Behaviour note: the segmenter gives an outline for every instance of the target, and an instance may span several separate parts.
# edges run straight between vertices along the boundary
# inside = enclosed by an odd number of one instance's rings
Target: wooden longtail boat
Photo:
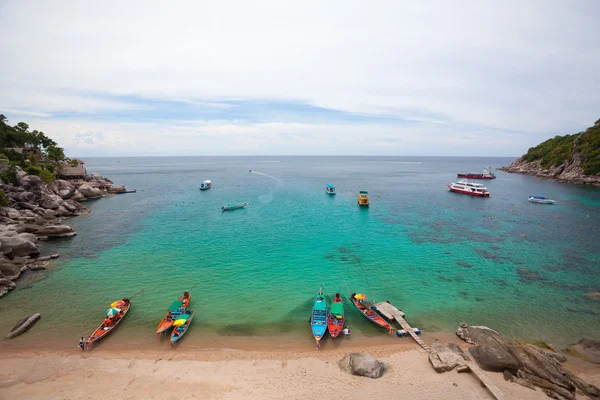
[[[175,346],[176,342],[180,340],[184,336],[188,329],[195,314],[193,310],[186,309],[182,314],[178,316],[174,323],[174,328],[171,337],[170,342],[172,346]]]
[[[320,346],[320,340],[325,334],[327,330],[327,306],[322,287],[321,287],[317,296],[314,302],[311,319],[311,327],[313,335],[316,341],[317,347],[318,349]]]
[[[159,340],[162,333],[172,327],[175,320],[188,306],[191,300],[191,291],[185,291],[184,294],[171,304],[167,311],[167,313],[158,326],[156,333]]]
[[[361,314],[375,324],[388,330],[389,335],[393,333],[393,327],[380,315],[372,309],[373,304],[367,301],[366,300],[366,296],[362,294],[358,295],[353,292],[350,298],[352,302]],[[361,296],[358,298],[355,296]]]
[[[122,320],[125,316],[129,310],[131,306],[129,299],[123,298],[122,300],[124,304],[119,307],[120,311],[115,317],[111,318],[107,317],[105,320],[84,343],[84,350],[89,349],[93,343],[101,339],[110,333]]]
[[[245,202],[241,204],[230,204],[226,206],[222,206],[221,208],[223,211],[227,211],[239,209],[243,208],[249,203]]]
[[[332,338],[336,338],[340,333],[343,329],[344,325],[344,313],[343,302],[341,297],[339,293],[336,293],[332,306],[329,313],[328,320],[328,330]]]

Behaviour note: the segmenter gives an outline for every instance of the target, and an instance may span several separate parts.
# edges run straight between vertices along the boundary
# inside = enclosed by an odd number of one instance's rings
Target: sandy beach
[[[18,398],[37,399],[105,399],[109,398],[132,399],[192,399],[258,399],[353,398],[373,398],[377,396],[388,398],[443,399],[490,399],[489,395],[472,374],[452,372],[437,374],[429,364],[426,352],[407,341],[402,344],[381,346],[356,343],[352,345],[326,351],[287,350],[259,351],[232,349],[198,351],[191,349],[187,351],[125,350],[100,349],[84,353],[78,350],[28,350],[4,347],[0,359],[4,367],[0,373],[0,396],[1,400]],[[366,351],[389,365],[389,370],[378,380],[351,375],[341,370],[336,363],[350,351]],[[504,381],[502,374],[487,373],[507,398],[534,399],[547,399],[546,395],[539,390],[535,391]],[[577,372],[591,383],[600,384],[600,370],[587,367]]]

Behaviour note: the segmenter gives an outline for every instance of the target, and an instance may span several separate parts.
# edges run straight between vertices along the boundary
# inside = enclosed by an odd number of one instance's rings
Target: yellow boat
[[[358,198],[358,204],[361,206],[369,206],[369,196],[367,191],[359,191]]]

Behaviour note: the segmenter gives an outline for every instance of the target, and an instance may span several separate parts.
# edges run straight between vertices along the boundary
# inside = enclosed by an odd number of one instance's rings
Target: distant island
[[[571,135],[557,136],[529,149],[527,153],[510,164],[501,168],[504,172],[526,174],[542,178],[551,179],[562,182],[600,186],[600,118],[594,125],[583,132]]]

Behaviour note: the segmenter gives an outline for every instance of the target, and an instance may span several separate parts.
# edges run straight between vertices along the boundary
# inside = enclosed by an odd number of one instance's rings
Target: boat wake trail
[[[269,178],[275,181],[276,182],[276,186],[270,190],[267,194],[263,195],[258,198],[259,201],[264,204],[269,203],[273,200],[273,194],[275,190],[276,189],[282,186],[283,186],[283,181],[280,179],[271,175],[256,171],[252,170],[249,172],[256,174],[264,176]]]

